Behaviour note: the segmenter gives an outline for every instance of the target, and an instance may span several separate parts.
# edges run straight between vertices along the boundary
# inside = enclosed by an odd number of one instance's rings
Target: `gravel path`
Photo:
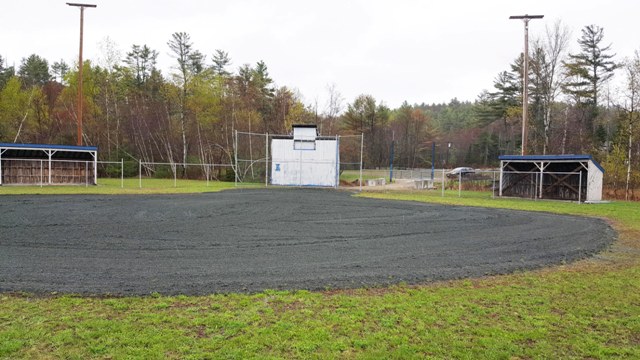
[[[250,292],[268,289],[315,289],[375,286],[401,282],[413,283],[505,273],[581,259],[602,250],[615,239],[615,232],[602,221],[578,217],[526,212],[356,198],[345,192],[319,189],[285,189],[245,190],[203,194],[180,195],[56,196],[1,196],[0,201],[0,291],[54,292],[92,294],[141,295],[157,292],[164,294],[204,294],[224,292]]]

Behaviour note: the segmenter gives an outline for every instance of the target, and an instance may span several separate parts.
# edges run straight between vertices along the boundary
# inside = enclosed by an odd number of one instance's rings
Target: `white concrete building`
[[[338,137],[329,137],[319,136],[316,125],[293,125],[293,135],[287,136],[274,136],[271,141],[271,185],[338,187],[339,181],[339,142]]]

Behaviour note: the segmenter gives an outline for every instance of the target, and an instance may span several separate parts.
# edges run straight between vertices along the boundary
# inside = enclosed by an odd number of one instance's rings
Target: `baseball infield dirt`
[[[247,189],[204,194],[129,196],[3,196],[0,201],[0,291],[57,292],[89,295],[202,294],[226,292],[253,292],[268,289],[316,289],[379,286],[402,282],[413,284],[439,280],[507,273],[582,259],[600,251],[613,241],[616,235],[606,223],[595,219],[539,213],[356,198],[345,192],[320,189]]]

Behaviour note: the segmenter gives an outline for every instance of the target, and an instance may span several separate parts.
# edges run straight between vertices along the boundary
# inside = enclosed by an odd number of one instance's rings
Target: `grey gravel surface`
[[[0,201],[0,291],[55,292],[101,295],[190,294],[260,291],[266,289],[316,289],[379,286],[402,282],[415,283],[513,272],[581,259],[602,250],[615,239],[615,233],[604,221],[586,218],[539,213],[357,198],[345,192],[319,189],[247,189],[205,194],[129,196],[1,196]]]

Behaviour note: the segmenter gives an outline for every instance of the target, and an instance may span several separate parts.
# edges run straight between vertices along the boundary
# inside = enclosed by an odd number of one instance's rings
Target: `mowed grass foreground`
[[[493,201],[483,194],[467,193],[460,199],[450,194],[443,198],[433,192],[364,193],[370,197],[543,211],[610,218],[622,238],[608,251],[593,259],[537,271],[478,279],[443,282],[418,286],[399,285],[389,288],[346,290],[276,292],[270,291],[251,295],[233,294],[196,297],[151,295],[147,297],[108,298],[88,298],[65,295],[35,296],[28,294],[0,294],[0,358],[238,358],[468,358],[522,359],[539,358],[640,358],[640,205],[623,202],[595,205],[501,199]]]

